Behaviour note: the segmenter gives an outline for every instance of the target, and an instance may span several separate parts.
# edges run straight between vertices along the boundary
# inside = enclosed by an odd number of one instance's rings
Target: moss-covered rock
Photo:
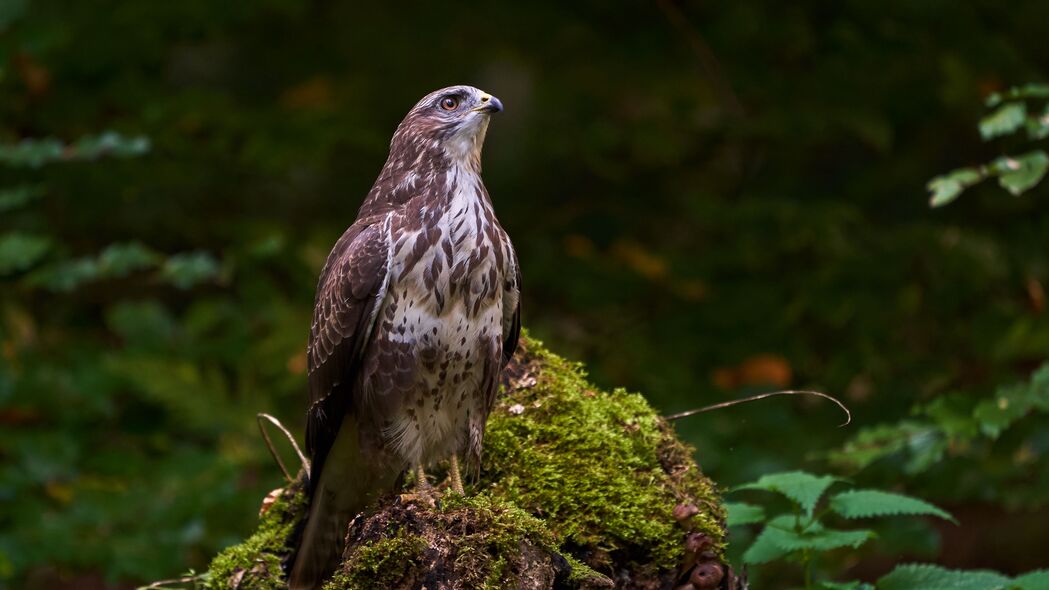
[[[435,503],[411,496],[392,494],[350,524],[343,564],[326,590],[410,588],[592,588],[731,587],[735,580],[720,561],[724,543],[724,515],[715,487],[692,460],[692,449],[682,444],[640,395],[623,391],[601,392],[586,381],[582,368],[544,350],[538,342],[524,337],[520,351],[506,371],[503,394],[488,421],[480,476],[463,497],[449,493],[439,494]],[[212,588],[282,588],[280,564],[288,549],[285,542],[302,510],[301,486],[290,486],[264,514],[259,530],[242,544],[223,551],[212,563],[206,582]],[[698,562],[717,579],[687,585],[689,574],[699,571]]]

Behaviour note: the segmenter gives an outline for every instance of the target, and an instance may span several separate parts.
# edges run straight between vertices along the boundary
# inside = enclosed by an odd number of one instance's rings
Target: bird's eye
[[[447,111],[454,111],[459,105],[459,99],[455,97],[451,96],[445,96],[440,102],[441,108]]]

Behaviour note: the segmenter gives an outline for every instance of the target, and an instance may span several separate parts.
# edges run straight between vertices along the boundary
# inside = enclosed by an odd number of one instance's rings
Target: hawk
[[[520,270],[513,246],[497,219],[481,176],[481,151],[491,114],[503,111],[498,98],[471,86],[454,86],[428,94],[412,108],[394,132],[387,161],[351,225],[332,248],[319,278],[307,351],[310,404],[307,411],[306,443],[311,459],[308,492],[310,504],[290,574],[291,590],[318,588],[338,565],[347,523],[383,492],[392,489],[408,467],[417,469],[421,486],[426,486],[424,467],[437,460],[451,459],[451,487],[462,494],[458,455],[478,470],[485,424],[495,399],[501,371],[515,350],[520,332]]]

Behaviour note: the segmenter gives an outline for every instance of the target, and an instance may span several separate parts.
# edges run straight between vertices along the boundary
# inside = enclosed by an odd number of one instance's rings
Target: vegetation
[[[614,579],[639,587],[673,583],[683,571],[686,579],[700,552],[682,539],[685,533],[700,542],[724,577],[728,577],[720,560],[724,546],[724,513],[713,484],[702,474],[691,457],[693,451],[681,443],[640,395],[617,391],[603,392],[587,382],[581,368],[545,350],[537,341],[524,336],[519,353],[508,369],[509,379],[488,426],[480,479],[468,487],[466,497],[443,493],[436,500],[391,494],[349,527],[349,546],[342,566],[326,590],[382,590],[419,587],[436,583],[465,588],[608,588]],[[242,544],[224,550],[202,576],[193,576],[193,582],[213,588],[277,587],[283,579],[278,564],[287,555],[292,511],[301,505],[295,483],[265,513],[257,532]]]
[[[1014,195],[1019,195],[1036,186],[1049,170],[1049,156],[1044,149],[1037,149],[1016,157],[1002,156],[983,166],[961,168],[931,180],[927,186],[932,193],[931,206],[944,205],[954,200],[967,188],[990,177],[997,177],[1000,185]],[[995,110],[980,120],[979,129],[981,135],[985,140],[1016,134],[1024,130],[1029,140],[1043,140],[1049,137],[1049,84],[1029,84],[1024,86],[1013,88],[1004,93],[995,93],[988,97],[986,104]],[[1039,99],[1043,104],[1028,114],[1028,103]]]
[[[0,3],[0,588],[127,587],[206,566],[215,554],[244,540],[256,524],[258,500],[281,481],[255,431],[254,413],[269,411],[301,434],[306,334],[317,271],[381,166],[391,131],[417,96],[448,83],[470,82],[498,95],[507,107],[487,134],[485,177],[501,221],[515,240],[525,273],[524,323],[565,357],[584,362],[599,387],[640,391],[661,415],[777,388],[813,388],[843,398],[856,418],[848,428],[834,428],[834,409],[784,397],[677,421],[673,428],[702,458],[704,472],[727,488],[799,468],[942,506],[960,525],[920,517],[873,519],[874,539],[812,560],[813,580],[861,580],[892,588],[907,576],[947,584],[958,571],[994,570],[980,580],[1006,585],[1046,566],[1049,453],[1045,362],[1049,343],[1049,218],[1045,214],[1046,2],[854,2],[804,8],[765,0],[719,3],[482,3],[465,10],[441,2],[413,6],[284,0],[233,3],[15,0]],[[753,588],[801,586],[805,572],[786,556],[750,569]],[[737,564],[759,531],[747,524],[734,530],[726,554]],[[583,542],[595,534],[594,521],[571,505],[562,513]],[[546,499],[547,490],[507,480],[505,491],[523,504]],[[619,534],[659,535],[653,522],[631,531],[613,517]]]

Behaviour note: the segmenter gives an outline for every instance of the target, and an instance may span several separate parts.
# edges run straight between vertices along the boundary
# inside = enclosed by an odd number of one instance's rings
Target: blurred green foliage
[[[1028,191],[1039,183],[1049,170],[1049,155],[1042,148],[1014,157],[1002,156],[985,165],[957,169],[947,174],[933,178],[926,187],[933,193],[930,200],[931,206],[941,206],[954,200],[967,188],[990,177],[997,177],[1000,186],[1016,196]],[[980,135],[986,140],[1015,134],[1024,129],[1029,140],[1042,140],[1049,136],[1049,99],[1049,84],[1028,84],[1021,87],[1012,88],[1003,93],[993,93],[986,101],[987,106],[995,109],[979,121]],[[1027,102],[1033,99],[1041,100],[1044,105],[1029,116]]]
[[[857,417],[851,428],[836,429],[833,407],[780,399],[679,421],[709,475],[729,485],[785,469],[838,470],[863,486],[898,490],[946,504],[965,526],[967,513],[1012,523],[1046,519],[1049,421],[1035,410],[992,437],[981,410],[1047,360],[1049,328],[1044,289],[1049,279],[1049,227],[1043,182],[1022,199],[1003,198],[998,188],[979,184],[949,208],[929,210],[922,196],[925,180],[938,172],[1023,152],[1010,135],[985,144],[974,126],[986,96],[1001,93],[990,135],[1018,125],[1012,84],[1044,81],[1049,62],[1046,2],[835,2],[803,6],[756,0],[717,3],[603,2],[364,4],[344,0],[216,2],[10,0],[0,3],[0,550],[0,585],[15,587],[132,583],[174,575],[251,531],[258,502],[280,479],[254,431],[254,412],[268,411],[301,429],[306,335],[317,271],[381,167],[392,129],[417,98],[436,87],[469,82],[494,93],[508,106],[488,132],[484,174],[501,220],[516,242],[525,275],[525,323],[558,352],[586,362],[598,383],[640,390],[667,413],[776,387],[803,386],[842,396]],[[1038,566],[1047,532],[1015,525],[1019,548],[952,535],[942,559],[1014,574]],[[926,528],[883,532],[914,553],[932,560],[942,548]],[[879,540],[867,562],[841,562],[872,581],[888,570]],[[836,454],[876,440],[877,457],[841,462]],[[938,449],[935,460],[899,476],[925,445]]]

